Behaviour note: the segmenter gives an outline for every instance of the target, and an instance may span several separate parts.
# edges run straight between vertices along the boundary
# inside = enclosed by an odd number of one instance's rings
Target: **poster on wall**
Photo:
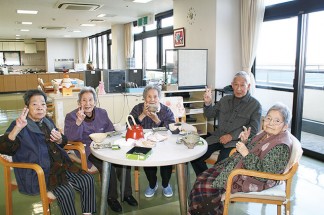
[[[185,33],[184,28],[177,28],[179,29],[174,29],[174,47],[184,47],[185,45]]]

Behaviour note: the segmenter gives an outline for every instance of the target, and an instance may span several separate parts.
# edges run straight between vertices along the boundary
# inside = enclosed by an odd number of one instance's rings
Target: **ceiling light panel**
[[[38,12],[39,11],[27,10],[17,10],[17,13],[20,14],[37,14]]]
[[[86,27],[92,27],[96,25],[94,24],[82,24],[79,26]]]

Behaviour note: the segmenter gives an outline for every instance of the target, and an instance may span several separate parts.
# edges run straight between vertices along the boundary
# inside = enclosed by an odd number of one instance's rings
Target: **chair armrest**
[[[86,171],[88,170],[87,165],[87,159],[86,155],[85,148],[82,142],[72,141],[68,141],[68,142],[64,147],[65,150],[76,150],[80,153],[81,161],[81,168]]]
[[[276,174],[251,170],[243,169],[236,169],[231,172],[229,176],[227,181],[225,199],[228,200],[229,200],[231,193],[231,189],[233,181],[234,176],[241,175],[256,177],[275,180],[282,181],[286,180],[291,179],[297,170],[298,166],[298,163],[295,163],[293,166],[287,173],[283,174]]]

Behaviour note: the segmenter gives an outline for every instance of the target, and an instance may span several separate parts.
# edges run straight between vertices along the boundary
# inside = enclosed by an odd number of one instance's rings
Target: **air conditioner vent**
[[[59,3],[58,5],[57,3],[57,8],[61,9],[70,10],[89,11],[94,11],[100,8],[103,5],[95,4],[89,4],[73,3]]]
[[[48,30],[65,30],[66,28],[66,27],[52,26],[45,26],[41,27],[41,29]]]
[[[92,22],[105,22],[105,20],[101,19],[92,19],[88,21]]]

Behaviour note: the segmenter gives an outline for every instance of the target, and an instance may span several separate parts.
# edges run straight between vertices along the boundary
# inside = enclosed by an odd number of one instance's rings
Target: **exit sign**
[[[154,15],[152,14],[153,15],[149,15],[139,18],[137,21],[137,26],[143,26],[151,24],[155,23],[154,22]]]

